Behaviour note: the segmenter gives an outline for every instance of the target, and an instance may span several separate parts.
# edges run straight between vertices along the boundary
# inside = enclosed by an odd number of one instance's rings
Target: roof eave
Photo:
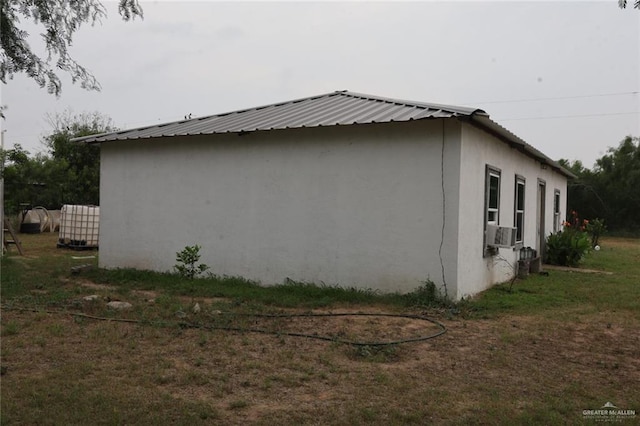
[[[474,113],[466,117],[461,117],[460,120],[467,121],[489,133],[506,143],[511,147],[518,150],[526,155],[539,161],[543,165],[547,165],[561,174],[571,179],[576,179],[576,176],[558,163],[547,156],[502,126],[490,119],[489,115],[485,113],[479,114]]]

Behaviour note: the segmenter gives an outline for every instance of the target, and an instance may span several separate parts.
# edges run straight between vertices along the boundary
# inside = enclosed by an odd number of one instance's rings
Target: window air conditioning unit
[[[487,225],[487,232],[486,236],[487,246],[491,247],[510,248],[515,247],[516,243],[516,228],[511,227],[507,227],[492,225]]]

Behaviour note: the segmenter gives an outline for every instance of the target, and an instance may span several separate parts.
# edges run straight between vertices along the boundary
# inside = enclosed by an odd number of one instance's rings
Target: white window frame
[[[501,176],[501,170],[488,166],[487,166],[486,170],[485,193],[485,230],[487,224],[499,225],[500,209]],[[497,191],[495,199],[495,206],[491,206],[491,182],[493,178],[497,179]]]
[[[483,215],[484,227],[483,250],[483,257],[494,256],[497,252],[497,250],[486,245],[486,237],[487,225],[491,224],[495,225],[499,224],[500,210],[501,174],[501,170],[486,164],[485,169],[485,202]],[[497,205],[494,207],[490,207],[491,195],[491,179],[496,177],[498,181],[497,188],[496,201]],[[492,212],[494,220],[489,220]]]
[[[515,180],[514,209],[514,226],[516,229],[516,243],[523,243],[524,239],[525,210],[526,185],[526,181],[524,177],[516,175]],[[519,187],[522,187],[522,193],[519,192]],[[520,215],[520,221],[517,219]]]
[[[554,216],[553,229],[554,233],[555,233],[561,230],[561,209],[560,207],[561,193],[559,189],[554,189]]]

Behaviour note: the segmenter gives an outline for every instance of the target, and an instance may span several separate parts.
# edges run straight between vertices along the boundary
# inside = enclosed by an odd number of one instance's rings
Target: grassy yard
[[[598,409],[609,401],[621,409],[636,410],[637,418],[621,422],[632,425],[640,419],[640,240],[604,238],[601,251],[590,254],[582,267],[613,274],[555,271],[516,282],[510,292],[508,285],[495,287],[476,298],[454,306],[428,305],[428,291],[403,296],[317,287],[297,283],[266,289],[236,278],[188,281],[170,275],[145,272],[89,270],[72,276],[71,267],[97,263],[93,251],[79,252],[55,248],[56,235],[22,235],[26,257],[11,253],[2,259],[1,280],[1,424],[186,424],[306,424],[310,425],[507,424],[583,424],[595,421],[583,418],[583,410]],[[295,314],[357,313],[423,315],[445,324],[447,333],[421,342],[376,346],[357,346],[288,335],[294,333],[361,342],[389,342],[434,334],[440,329],[432,323],[411,317],[367,316],[293,316]],[[107,308],[108,301],[125,301],[133,304],[130,310],[119,311]],[[270,333],[252,333],[245,329],[259,329]],[[97,294],[95,301],[83,299]]]

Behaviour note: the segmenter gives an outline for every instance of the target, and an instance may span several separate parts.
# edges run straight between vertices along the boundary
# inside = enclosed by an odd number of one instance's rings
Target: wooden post
[[[4,248],[9,249],[9,245],[14,244],[16,247],[20,255],[25,255],[20,241],[17,237],[17,235],[13,229],[8,218],[4,216],[3,240],[3,244]],[[7,232],[11,237],[13,239],[8,239]]]

